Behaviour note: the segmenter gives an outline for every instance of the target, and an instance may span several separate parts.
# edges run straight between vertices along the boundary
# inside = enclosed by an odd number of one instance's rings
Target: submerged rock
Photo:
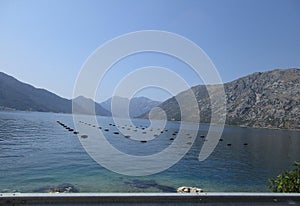
[[[73,185],[69,183],[64,183],[62,184],[61,184],[57,186],[53,187],[54,186],[47,186],[39,188],[33,191],[33,192],[46,193],[76,193],[80,191]]]
[[[141,180],[135,179],[131,181],[129,181],[123,182],[126,184],[132,187],[138,188],[141,189],[147,189],[153,187],[151,188],[156,188],[162,191],[163,192],[176,192],[176,189],[172,187],[164,185],[159,184],[154,180]]]

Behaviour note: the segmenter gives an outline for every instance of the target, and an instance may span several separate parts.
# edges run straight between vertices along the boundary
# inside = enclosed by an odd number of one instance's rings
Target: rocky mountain
[[[12,77],[0,71],[0,109],[6,109],[28,111],[52,112],[61,113],[72,113],[72,101],[58,96],[44,89],[36,88],[28,84],[23,83]],[[102,108],[100,105],[96,104],[96,114],[101,115],[107,116],[111,113]],[[81,96],[81,103],[85,102],[89,102],[90,105],[92,100],[83,99]],[[82,108],[81,111],[85,111]],[[87,112],[83,113],[86,114]]]
[[[152,100],[148,98],[144,97],[135,97],[129,100],[129,99],[121,97],[115,96],[101,103],[101,106],[107,110],[111,112],[111,105],[113,100],[115,105],[114,111],[115,115],[119,117],[126,117],[125,110],[126,112],[127,105],[129,105],[129,116],[133,118],[145,113],[149,111],[153,108],[159,105],[162,102]]]
[[[226,124],[252,127],[267,128],[294,129],[300,129],[300,69],[290,68],[292,69],[277,69],[272,71],[255,73],[224,84],[224,86],[226,97]],[[195,95],[197,100],[200,112],[200,121],[204,123],[209,123],[211,118],[211,104],[207,90],[204,84],[191,88]],[[183,99],[187,92],[186,90],[175,97],[171,98],[159,105],[166,113],[169,120],[175,120],[179,121],[181,118],[179,106],[175,98]],[[218,87],[216,85],[212,85],[208,87],[213,90]],[[149,114],[146,113],[140,117],[148,118]],[[191,110],[189,115],[195,115],[195,111]],[[211,94],[217,95],[218,90],[217,89]]]

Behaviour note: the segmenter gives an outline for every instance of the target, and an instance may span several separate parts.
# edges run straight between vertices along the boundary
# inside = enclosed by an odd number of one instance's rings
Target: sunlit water
[[[74,129],[72,115],[61,114],[30,112],[0,112],[0,192],[38,192],[47,187],[53,187],[65,183],[73,184],[81,192],[171,192],[181,186],[197,186],[208,192],[268,192],[268,179],[275,176],[284,170],[289,169],[295,160],[300,160],[300,131],[290,131],[242,128],[229,126],[225,127],[222,139],[210,157],[201,163],[197,160],[202,145],[205,140],[202,135],[206,135],[209,125],[201,125],[196,139],[190,151],[177,164],[165,171],[157,174],[143,177],[133,177],[117,174],[106,169],[98,164],[86,153],[81,144],[78,136],[67,130],[56,122],[57,120]],[[109,129],[105,134],[108,141],[117,148],[129,154],[139,154],[146,155],[160,151],[171,144],[174,131],[178,130],[180,123],[176,122],[169,122],[166,129],[168,130],[153,140],[146,143],[132,140],[121,135],[112,134],[118,129],[113,124],[112,118],[98,117],[99,121],[103,127]],[[148,121],[135,119],[135,126],[146,126]]]

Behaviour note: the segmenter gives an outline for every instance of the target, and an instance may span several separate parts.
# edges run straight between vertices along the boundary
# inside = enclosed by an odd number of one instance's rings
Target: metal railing
[[[48,193],[0,193],[0,205],[47,205],[51,204],[68,205],[99,205],[97,204],[106,205],[300,205],[300,193],[200,193],[196,194],[180,193]]]

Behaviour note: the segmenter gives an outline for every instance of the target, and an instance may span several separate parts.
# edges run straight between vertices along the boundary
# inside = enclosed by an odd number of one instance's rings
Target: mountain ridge
[[[45,112],[64,113],[72,113],[72,100],[66,99],[46,90],[46,89],[37,88],[29,84],[20,81],[13,77],[2,72],[0,72],[0,109],[12,110],[31,111]],[[99,104],[95,103],[96,107],[96,114],[98,115],[109,116],[111,113],[102,108]]]
[[[231,125],[262,128],[285,129],[291,129],[300,130],[300,70],[296,68],[291,68],[289,69],[277,69],[265,72],[258,72],[245,76],[224,84],[224,86],[226,97],[226,124]],[[207,90],[206,85],[198,85],[191,88],[197,99],[200,112],[200,123],[209,123],[211,116],[211,104]],[[187,90],[169,99],[157,107],[159,107],[166,112],[168,120],[180,121],[180,109],[175,97],[182,97],[189,90]],[[142,118],[149,118],[149,112],[140,116]],[[150,114],[154,117],[162,114],[156,113],[158,114]],[[208,87],[216,87],[216,85],[208,85]],[[193,115],[193,111],[190,111],[190,115]]]

